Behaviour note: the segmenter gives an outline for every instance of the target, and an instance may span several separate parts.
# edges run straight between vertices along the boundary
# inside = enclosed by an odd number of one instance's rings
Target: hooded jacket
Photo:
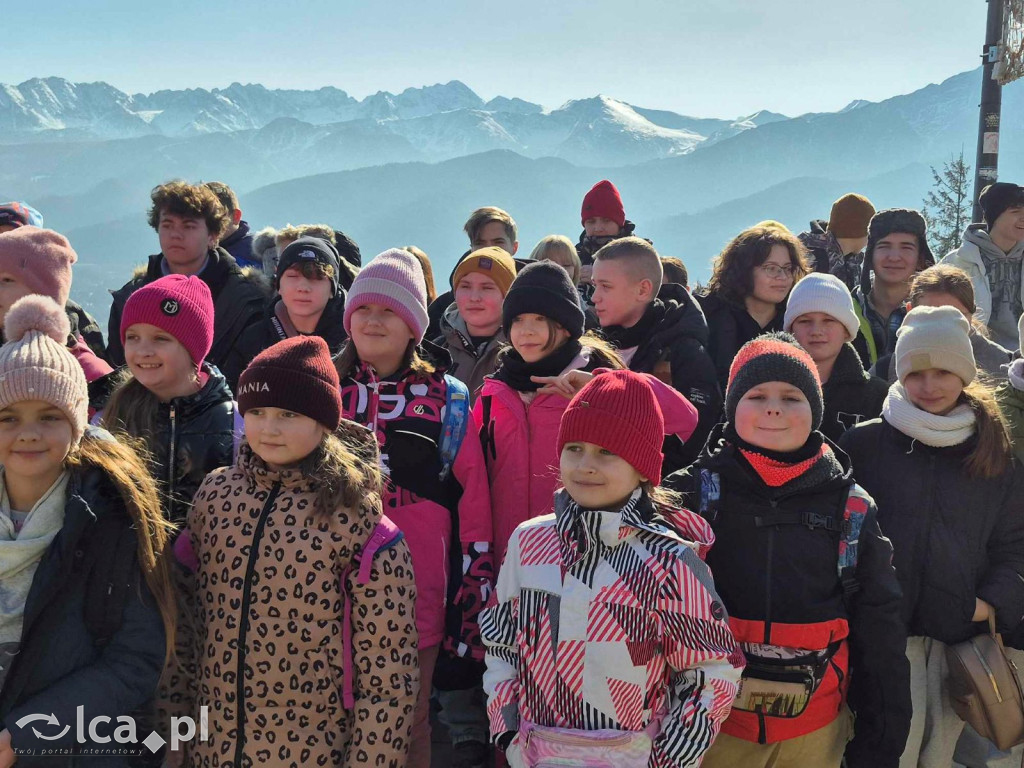
[[[857,353],[850,343],[845,343],[834,363],[828,381],[822,384],[824,403],[823,419],[820,430],[830,440],[837,441],[846,430],[861,422],[877,418],[881,414],[882,404],[887,394],[889,383],[866,372]]]
[[[637,372],[658,375],[665,362],[670,366],[671,380],[667,382],[688,400],[697,410],[698,422],[689,440],[680,446],[673,439],[666,443],[666,473],[687,466],[698,456],[711,429],[719,420],[722,409],[722,398],[709,345],[709,325],[700,306],[684,287],[674,284],[664,284],[650,310],[661,315],[647,338],[638,346],[629,363],[629,369]]]
[[[982,631],[982,625],[971,622],[977,596],[995,607],[999,631],[1009,632],[1020,624],[1024,609],[1024,469],[1015,462],[997,478],[968,478],[963,462],[976,445],[976,436],[953,447],[935,448],[907,436],[881,418],[855,426],[842,437],[839,443],[849,455],[859,481],[876,501],[880,526],[893,543],[895,567],[903,590],[903,618],[911,636],[927,636],[948,644],[958,643]]]
[[[220,241],[219,247],[224,249],[233,257],[240,268],[251,267],[262,269],[262,263],[255,260],[252,249],[252,242],[253,238],[250,232],[250,225],[245,221],[241,219],[236,230],[228,237]]]
[[[230,388],[235,391],[241,374],[256,355],[273,345],[289,337],[289,331],[278,316],[279,310],[285,311],[281,296],[275,296],[267,307],[262,319],[244,330],[236,343],[229,351],[221,367]],[[326,341],[333,357],[339,353],[347,337],[343,324],[343,319],[346,296],[345,291],[340,291],[338,295],[330,299],[323,311],[315,329],[311,335],[319,336]]]
[[[412,614],[416,591],[408,548],[403,541],[377,551],[365,585],[352,572],[344,587],[351,599],[354,710],[346,711],[342,699],[344,667],[342,576],[381,518],[381,507],[339,508],[326,515],[315,506],[317,484],[298,469],[273,471],[243,443],[236,465],[211,472],[200,488],[188,521],[187,537],[197,562],[195,616],[198,679],[193,694],[192,716],[209,707],[209,740],[189,742],[190,765],[378,765],[399,768],[404,764],[419,681],[416,630]]]
[[[996,259],[1004,259],[1009,256],[1024,260],[1024,240],[1017,243],[1007,255],[992,241],[985,224],[971,224],[964,233],[961,247],[942,258],[942,263],[949,264],[965,271],[971,279],[973,285],[977,310],[976,316],[982,324],[989,325],[992,318],[992,293],[989,282],[988,272],[983,257],[983,252]],[[996,336],[994,341],[1009,349],[1018,349],[1019,343],[1018,336],[1014,333]],[[1024,270],[1022,270],[1021,285],[1016,287],[1020,295],[1024,295]]]
[[[901,589],[891,563],[892,545],[881,533],[872,499],[854,484],[849,456],[835,450],[842,473],[808,488],[792,488],[793,481],[777,488],[769,487],[724,436],[724,426],[718,426],[696,465],[667,479],[666,486],[683,494],[687,504],[709,519],[716,541],[707,558],[738,642],[758,647],[755,655],[764,656],[764,645],[822,651],[839,642],[807,709],[796,718],[773,717],[734,709],[722,731],[751,742],[772,743],[797,737],[826,726],[841,714],[844,699],[857,715],[856,734],[846,753],[851,765],[895,768],[904,749],[911,717],[909,668],[905,655],[906,631],[901,616]],[[846,600],[838,571],[840,530],[801,524],[757,524],[762,516],[809,512],[829,521],[841,515],[852,492],[867,509],[859,537],[856,577],[858,590]],[[705,495],[708,488],[717,488],[718,496]],[[708,479],[717,475],[718,485]]]
[[[503,329],[499,329],[495,335],[479,346],[473,345],[467,325],[458,310],[457,305],[453,302],[444,312],[440,320],[441,336],[433,342],[447,351],[451,359],[451,364],[448,373],[463,382],[469,389],[471,400],[475,401],[486,377],[493,373],[497,366],[497,355],[508,342]]]
[[[212,364],[219,366],[245,329],[256,322],[262,315],[269,296],[266,282],[258,268],[240,269],[233,258],[225,249],[219,248],[209,250],[207,265],[198,275],[210,289],[214,303],[214,335],[212,349],[205,359]],[[113,292],[108,328],[107,360],[116,367],[126,364],[120,333],[121,319],[126,301],[136,290],[164,276],[162,253],[150,256],[146,266],[137,270],[132,279],[121,288]]]
[[[422,649],[433,647],[452,634],[444,618],[450,579],[461,586],[455,604],[463,606],[462,628],[474,657],[482,659],[483,651],[476,629],[476,618],[493,585],[493,563],[490,495],[482,452],[471,419],[448,478],[441,481],[441,432],[446,396],[445,368],[448,360],[443,350],[422,345],[418,354],[436,365],[434,374],[418,374],[406,368],[382,380],[370,366],[358,361],[352,371],[341,379],[342,416],[372,430],[380,447],[382,468],[387,477],[383,510],[405,534],[417,573],[416,621]],[[458,559],[461,573],[449,566]],[[459,530],[452,531],[453,519]]]
[[[658,508],[638,489],[620,512],[579,509],[562,489],[555,498],[555,513],[528,521],[514,530],[494,601],[481,615],[481,628],[488,653],[483,681],[492,736],[518,731],[522,722],[576,729],[643,730],[659,712],[664,712],[650,760],[650,766],[696,767],[714,739],[736,693],[742,660],[704,557],[714,538],[707,523],[688,511]],[[518,736],[507,750],[511,765],[518,766]]]
[[[25,609],[20,652],[15,655],[0,692],[0,728],[11,731],[13,748],[29,750],[69,750],[65,756],[52,752],[44,756],[20,755],[17,766],[69,766],[85,763],[96,766],[127,766],[125,757],[81,757],[80,750],[101,749],[105,745],[91,741],[81,745],[76,742],[76,708],[82,706],[86,725],[99,716],[108,716],[110,725],[97,731],[108,738],[114,731],[117,716],[130,716],[154,697],[164,661],[165,633],[161,615],[139,567],[135,548],[118,546],[118,539],[134,527],[117,489],[100,469],[73,470],[66,492],[63,527],[42,558],[35,573]],[[118,632],[101,647],[85,624],[84,613],[87,595],[97,593],[89,588],[90,567],[101,559],[116,556],[130,558],[126,571],[132,575]],[[53,715],[60,725],[52,726],[33,721],[20,728],[17,723],[23,716],[37,714]],[[51,740],[65,726],[71,726],[62,736]],[[113,566],[109,573],[121,572],[120,566]]]
[[[491,493],[492,513],[496,571],[504,560],[507,542],[518,525],[532,518],[552,513],[555,490],[560,486],[557,437],[562,415],[570,401],[558,395],[539,394],[527,403],[519,393],[502,381],[488,377],[474,407],[473,416],[481,437]],[[677,435],[686,442],[697,423],[697,410],[679,393],[653,376],[647,376],[664,414],[667,435]],[[565,370],[594,370],[591,348],[585,348]]]

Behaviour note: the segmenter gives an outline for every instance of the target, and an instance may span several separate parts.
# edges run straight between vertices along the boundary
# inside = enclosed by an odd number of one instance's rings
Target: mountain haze
[[[697,117],[634,105],[603,95],[575,99],[553,110],[507,95],[486,102],[460,81],[355,99],[337,87],[297,92],[236,83],[222,89],[126,94],[104,83],[78,84],[54,77],[0,87],[0,199],[25,199],[43,211],[48,225],[67,233],[80,255],[73,294],[104,318],[108,290],[124,283],[133,265],[158,248],[155,235],[144,223],[150,188],[170,178],[226,180],[239,192],[245,217],[254,227],[325,221],[356,238],[367,258],[389,246],[415,243],[432,255],[440,284],[467,243],[461,228],[471,209],[488,204],[507,208],[520,224],[521,256],[543,235],[557,232],[577,238],[581,197],[596,180],[610,177],[621,190],[629,219],[665,254],[683,257],[696,281],[707,279],[710,258],[740,229],[764,218],[777,218],[799,232],[812,217],[827,217],[832,200],[849,190],[865,193],[880,207],[918,207],[931,182],[930,170],[962,150],[973,166],[981,74],[979,69],[878,103],[856,100],[837,113],[812,113],[790,118],[767,109],[731,120]],[[1023,132],[1009,128],[1024,124],[1024,85],[1004,88],[1000,178],[1024,180]]]

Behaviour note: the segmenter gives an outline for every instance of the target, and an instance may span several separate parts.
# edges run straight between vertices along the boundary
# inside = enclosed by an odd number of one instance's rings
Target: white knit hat
[[[844,325],[848,332],[851,340],[857,336],[860,324],[854,309],[853,301],[849,290],[843,281],[834,275],[823,273],[811,273],[803,278],[795,285],[790,294],[784,318],[784,330],[789,333],[797,318],[804,314],[815,312],[821,312],[834,318]]]
[[[962,313],[951,306],[934,307],[918,306],[907,313],[902,325],[898,330],[895,352],[897,377],[902,384],[908,374],[932,368],[942,369],[955,374],[967,385],[975,379],[977,371],[973,350],[969,335],[970,325]]]

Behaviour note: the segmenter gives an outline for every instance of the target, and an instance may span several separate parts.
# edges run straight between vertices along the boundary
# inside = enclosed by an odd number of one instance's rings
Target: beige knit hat
[[[0,349],[0,409],[19,401],[40,400],[54,405],[68,416],[73,431],[73,443],[77,445],[88,423],[88,387],[82,368],[65,344],[71,329],[64,309],[51,299],[40,295],[28,295],[14,303],[4,319],[4,334],[7,341]]]
[[[950,306],[937,307],[919,306],[907,313],[902,325],[898,330],[895,352],[897,377],[902,384],[908,374],[932,368],[946,370],[959,376],[965,385],[971,383],[977,375],[976,363],[969,335],[970,329],[969,323],[960,311]]]

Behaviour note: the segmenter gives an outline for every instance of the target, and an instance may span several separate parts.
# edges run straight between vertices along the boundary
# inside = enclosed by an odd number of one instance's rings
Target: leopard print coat
[[[185,665],[197,670],[192,693],[192,712],[208,706],[209,740],[189,745],[190,766],[404,766],[408,749],[412,715],[419,687],[414,583],[410,553],[404,540],[377,553],[368,583],[359,585],[353,573],[346,587],[351,598],[355,709],[347,712],[342,704],[343,658],[341,575],[380,519],[381,509],[340,509],[328,517],[314,511],[315,483],[296,469],[274,472],[243,443],[236,466],[213,471],[198,490],[188,524],[188,536],[198,564],[196,574],[194,663]]]

